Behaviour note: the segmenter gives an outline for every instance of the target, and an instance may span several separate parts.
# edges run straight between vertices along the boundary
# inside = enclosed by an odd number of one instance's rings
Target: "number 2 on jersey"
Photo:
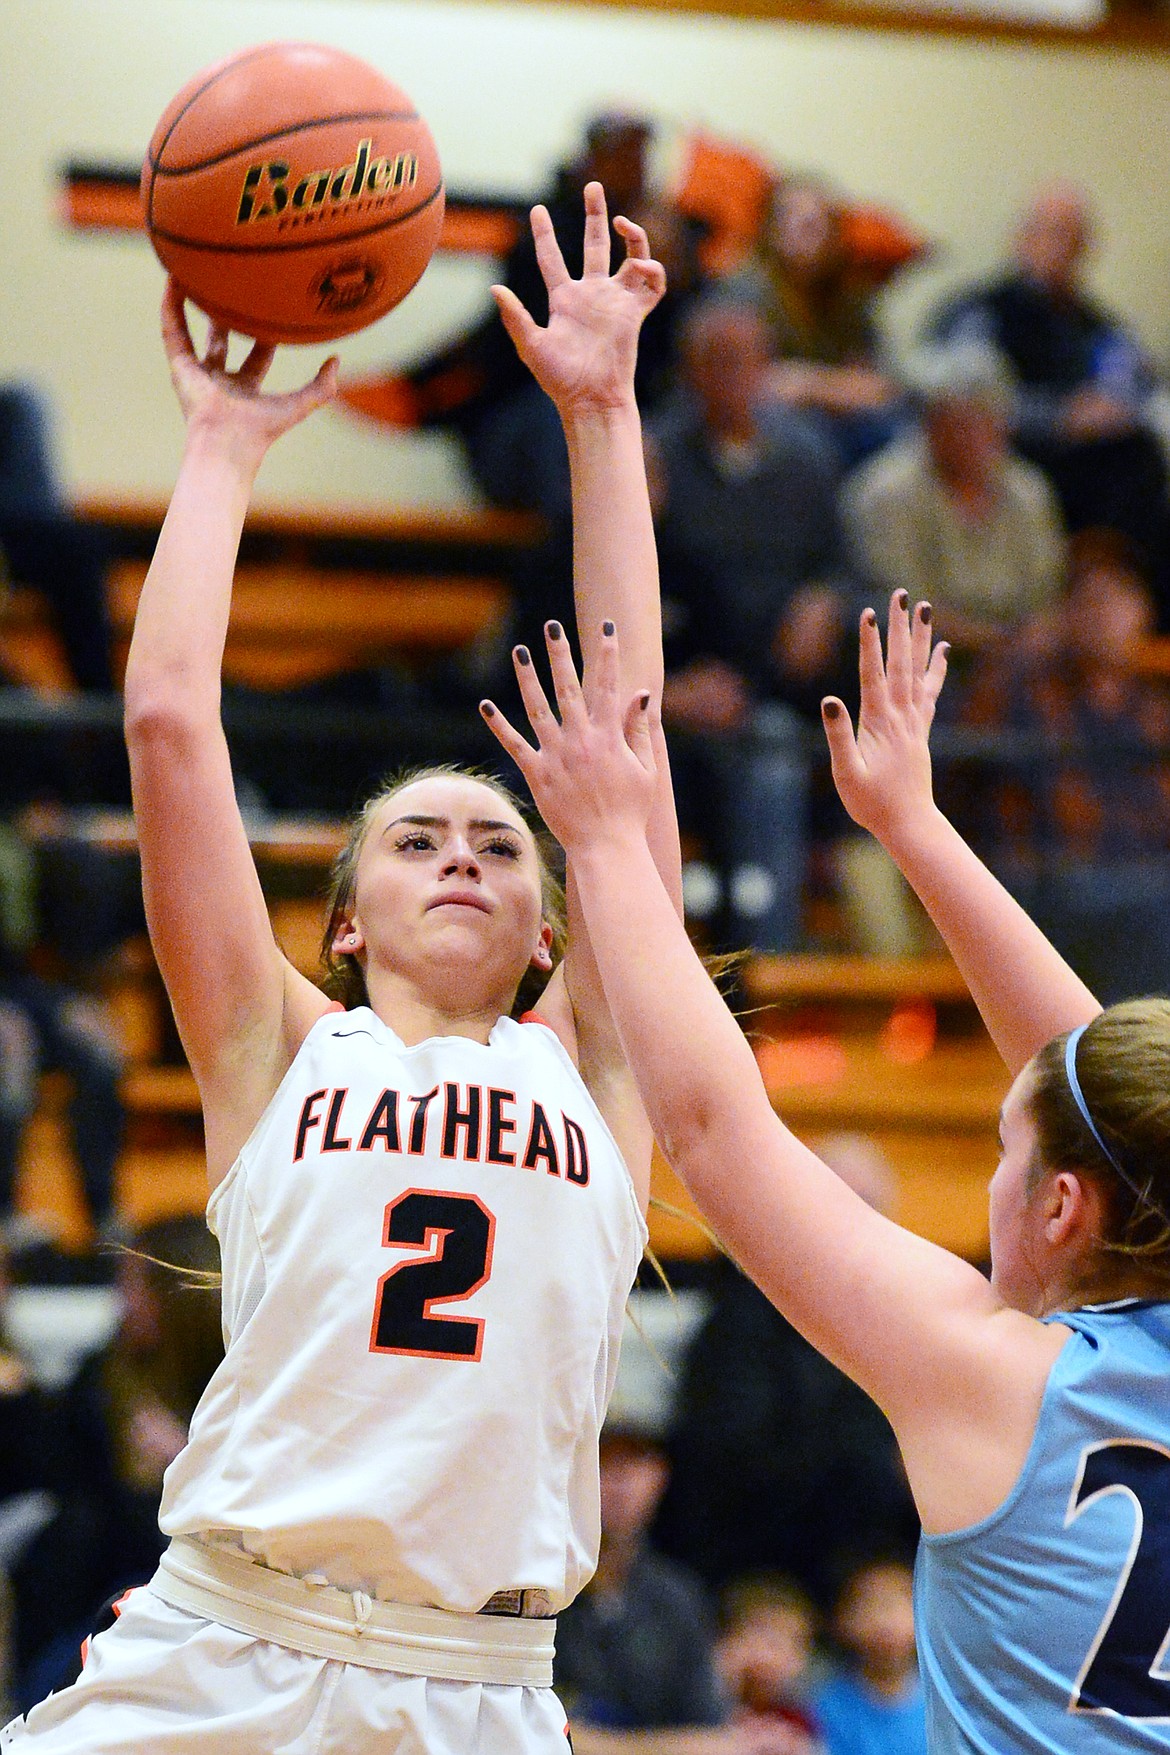
[[[1134,1521],[1133,1541],[1128,1562],[1117,1585],[1113,1601],[1084,1664],[1070,1703],[1075,1712],[1108,1712],[1134,1720],[1170,1720],[1170,1674],[1164,1666],[1170,1641],[1170,1453],[1149,1441],[1111,1440],[1089,1448],[1083,1455],[1066,1522],[1071,1523],[1104,1494],[1121,1493],[1132,1502]]]
[[[398,1262],[379,1280],[370,1343],[370,1351],[442,1359],[479,1360],[482,1350],[484,1323],[479,1317],[434,1315],[433,1307],[467,1299],[485,1284],[491,1273],[495,1217],[475,1196],[416,1189],[404,1192],[386,1207],[382,1245],[405,1247],[427,1252],[423,1256]]]

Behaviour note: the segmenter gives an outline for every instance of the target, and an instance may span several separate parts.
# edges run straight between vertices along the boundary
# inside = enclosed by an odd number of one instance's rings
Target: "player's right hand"
[[[173,279],[168,279],[161,312],[162,337],[174,387],[189,429],[223,434],[243,460],[257,465],[273,441],[337,395],[337,356],[327,359],[310,382],[294,392],[265,393],[262,387],[276,349],[255,341],[241,365],[233,371],[227,367],[229,332],[213,322],[203,359],[196,354],[185,311],[185,295]]]

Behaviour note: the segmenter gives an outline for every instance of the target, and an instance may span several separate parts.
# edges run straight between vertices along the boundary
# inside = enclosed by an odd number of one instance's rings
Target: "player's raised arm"
[[[615,656],[592,701],[585,702],[563,640],[548,642],[561,723],[546,701],[530,666],[518,666],[522,691],[539,747],[533,750],[488,702],[485,717],[528,780],[546,821],[570,852],[612,1013],[659,1142],[731,1253],[796,1327],[881,1404],[898,1433],[919,1507],[931,1527],[948,1529],[985,1514],[1003,1498],[1023,1462],[1044,1378],[1061,1337],[1004,1304],[975,1268],[875,1213],[774,1115],[747,1040],[706,974],[657,874],[645,837],[655,789],[653,727],[657,704],[645,690],[625,708]]]
[[[838,791],[853,820],[876,836],[901,869],[935,923],[969,987],[994,1042],[1014,1076],[1048,1040],[1096,1015],[1101,1007],[1079,978],[938,809],[933,797],[928,737],[945,671],[945,647],[931,647],[930,605],[918,604],[912,616],[904,590],[891,598],[886,658],[874,611],[863,613],[860,634],[861,709],[856,736],[842,702],[830,697],[821,707]]]
[[[263,395],[261,388],[273,351],[256,346],[238,372],[227,371],[227,335],[213,328],[204,360],[195,357],[180,293],[172,282],[163,305],[163,333],[170,369],[188,426],[182,466],[139,603],[125,677],[125,718],[148,926],[182,1039],[204,1099],[209,1169],[213,1181],[225,1172],[260,1114],[313,1018],[328,1005],[323,996],[288,965],[275,943],[234,791],[220,715],[220,675],[236,554],[254,478],[270,443],[334,394],[335,366],[329,362],[311,383],[292,395]]]
[[[611,619],[623,629],[622,664],[625,681],[660,689],[664,672],[657,555],[645,474],[640,418],[633,390],[639,327],[665,291],[664,271],[652,258],[645,230],[620,216],[613,222],[626,244],[626,257],[615,274],[610,273],[610,236],[604,192],[597,182],[587,184],[583,276],[577,281],[569,276],[547,210],[537,207],[531,217],[538,259],[549,293],[549,324],[542,329],[507,288],[494,288],[502,317],[522,358],[558,408],[566,436],[572,485],[575,602],[587,697],[592,691],[603,622]],[[568,872],[570,921],[565,979],[581,1068],[612,1124],[631,1135],[621,1141],[632,1169],[648,1190],[649,1142],[602,991],[586,923],[582,920],[571,859]],[[655,734],[658,779],[647,833],[657,867],[681,915],[681,858],[666,748],[659,729]],[[556,1010],[559,983],[542,1000],[542,1011]]]

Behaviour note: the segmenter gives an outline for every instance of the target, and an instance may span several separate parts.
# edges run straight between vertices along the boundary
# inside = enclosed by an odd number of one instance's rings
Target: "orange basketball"
[[[406,95],[369,64],[336,48],[312,44],[272,43],[241,52],[201,72],[172,100],[154,131],[142,172],[141,193],[148,233],[161,262],[195,303],[224,326],[267,342],[322,342],[362,329],[399,303],[419,280],[438,242],[444,211],[444,191],[437,151],[429,130]]]

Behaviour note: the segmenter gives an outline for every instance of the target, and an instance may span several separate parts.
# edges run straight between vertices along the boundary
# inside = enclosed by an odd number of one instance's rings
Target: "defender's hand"
[[[659,707],[645,691],[624,704],[620,692],[620,657],[615,625],[607,621],[603,626],[589,702],[585,698],[563,630],[555,621],[546,625],[546,642],[560,719],[553,713],[525,646],[513,652],[518,683],[537,745],[534,749],[491,701],[481,703],[481,712],[495,736],[523,773],[546,825],[568,851],[625,834],[644,832],[655,797],[656,772],[651,738]]]
[[[500,285],[492,288],[504,324],[523,361],[564,416],[621,406],[632,401],[638,334],[643,321],[665,293],[665,271],[651,256],[646,231],[622,216],[613,225],[626,242],[627,257],[615,274],[610,274],[610,237],[604,191],[598,182],[586,185],[584,271],[580,281],[569,277],[549,214],[542,205],[532,209],[531,223],[538,261],[549,295],[549,324],[542,329],[511,290]]]
[[[822,701],[823,720],[831,754],[833,778],[842,801],[853,820],[884,842],[897,835],[898,829],[932,807],[933,797],[928,737],[946,670],[947,645],[932,645],[930,604],[918,603],[911,618],[907,592],[898,590],[891,599],[885,660],[876,616],[871,609],[862,613],[860,633],[861,706],[856,737],[844,704],[833,696]]]

